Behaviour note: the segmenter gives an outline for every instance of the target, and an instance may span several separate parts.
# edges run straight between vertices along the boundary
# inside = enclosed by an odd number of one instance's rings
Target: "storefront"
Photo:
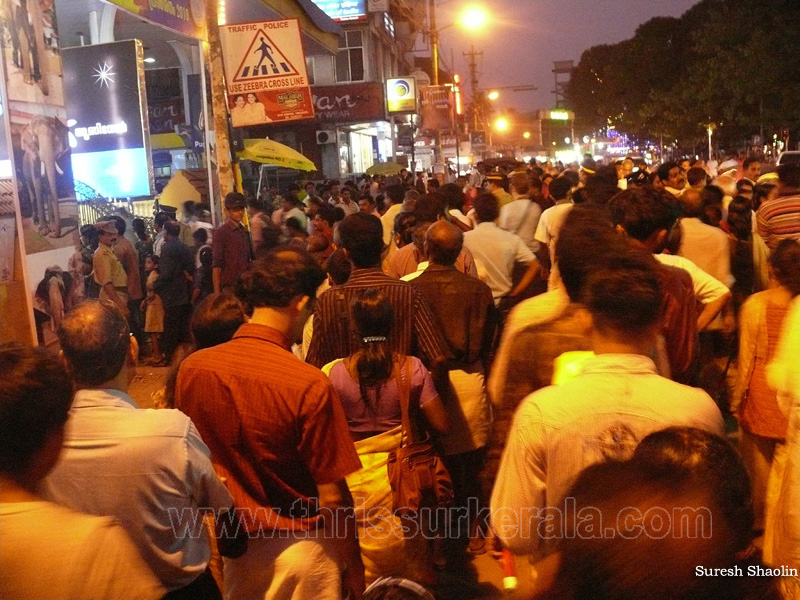
[[[207,62],[205,1],[199,0],[172,0],[166,4],[133,0],[0,0],[0,22],[4,44],[0,66],[2,119],[0,169],[0,322],[0,341],[36,342],[34,303],[38,303],[49,330],[38,327],[39,343],[51,343],[59,312],[68,307],[71,272],[71,261],[80,245],[79,226],[116,212],[129,221],[135,216],[152,218],[155,200],[166,185],[177,178],[195,184],[202,201],[209,202],[214,216],[218,173],[214,150],[214,121],[210,101],[214,67]],[[237,0],[224,16],[229,23],[296,16],[303,32],[303,46],[314,52],[332,54],[337,46],[339,27],[322,14],[308,15],[303,2],[263,2],[259,0]],[[64,292],[44,299],[34,291],[47,288]],[[49,301],[61,294],[59,306],[48,306]],[[69,81],[81,80],[67,92]]]

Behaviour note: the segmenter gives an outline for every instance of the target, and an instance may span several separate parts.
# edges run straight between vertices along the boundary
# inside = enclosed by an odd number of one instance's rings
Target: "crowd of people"
[[[800,164],[765,173],[755,157],[712,176],[701,161],[666,162],[650,173],[627,160],[602,166],[587,158],[581,166],[521,165],[491,170],[482,166],[451,184],[409,175],[289,187],[283,196],[230,193],[224,198],[225,222],[215,229],[199,224],[194,208],[154,216],[155,238],[135,220],[136,244],[125,239],[126,220],[112,217],[87,228],[76,261],[85,264],[82,299],[65,308],[57,325],[61,354],[16,346],[0,347],[0,597],[9,598],[431,599],[450,595],[439,584],[442,570],[463,571],[472,556],[490,551],[507,568],[512,554],[529,559],[537,597],[557,599],[785,599],[800,598],[800,300]],[[153,365],[170,365],[160,409],[139,409],[128,390],[143,352]],[[417,498],[415,506],[398,505],[400,493]]]

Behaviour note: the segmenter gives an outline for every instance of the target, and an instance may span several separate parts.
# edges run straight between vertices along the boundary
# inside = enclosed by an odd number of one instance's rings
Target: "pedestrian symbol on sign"
[[[279,77],[298,75],[298,72],[291,63],[263,30],[259,29],[252,41],[233,79],[234,82],[249,81]]]

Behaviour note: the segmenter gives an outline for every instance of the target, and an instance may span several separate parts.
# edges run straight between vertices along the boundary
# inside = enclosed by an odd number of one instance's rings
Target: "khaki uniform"
[[[94,281],[101,287],[99,297],[102,300],[111,300],[103,287],[110,282],[116,290],[118,296],[123,303],[127,303],[128,298],[127,287],[127,276],[123,267],[110,246],[100,244],[93,255],[93,273]]]

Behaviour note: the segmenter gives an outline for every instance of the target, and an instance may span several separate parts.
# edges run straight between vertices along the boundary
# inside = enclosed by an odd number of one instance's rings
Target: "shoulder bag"
[[[401,519],[414,519],[422,508],[431,508],[448,505],[452,502],[454,495],[452,479],[430,441],[430,436],[426,434],[425,439],[420,441],[414,441],[414,431],[409,414],[411,382],[411,358],[402,357],[401,365],[395,364],[394,371],[402,413],[402,431],[400,448],[389,453],[387,468],[393,496],[393,513]]]

